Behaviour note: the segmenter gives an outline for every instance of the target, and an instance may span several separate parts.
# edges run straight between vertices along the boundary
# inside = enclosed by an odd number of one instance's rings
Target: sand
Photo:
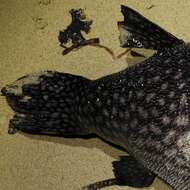
[[[128,65],[125,59],[114,61],[104,50],[92,47],[86,47],[71,53],[66,56],[62,56],[62,49],[57,42],[58,31],[66,27],[70,22],[70,16],[67,12],[72,8],[86,8],[87,15],[94,20],[93,28],[88,37],[100,37],[102,44],[108,46],[114,50],[116,54],[124,51],[119,46],[117,24],[117,20],[122,20],[122,16],[120,12],[120,4],[131,6],[153,21],[160,25],[175,35],[188,41],[190,38],[189,16],[190,10],[190,1],[186,0],[120,0],[58,0],[0,0],[0,55],[0,88],[20,77],[27,74],[44,70],[54,70],[82,75],[92,79],[124,69]],[[113,177],[111,161],[118,159],[119,156],[126,153],[115,148],[96,138],[87,140],[81,139],[70,139],[53,137],[25,135],[20,133],[12,136],[7,134],[8,125],[9,121],[13,115],[13,111],[8,106],[4,97],[0,97],[0,190],[76,190],[85,185],[101,180]],[[169,190],[170,188],[165,183],[157,178],[150,188],[143,189],[156,190]],[[112,190],[116,189],[133,190],[136,188],[122,187],[115,187],[106,188]],[[155,6],[150,9],[151,5]]]

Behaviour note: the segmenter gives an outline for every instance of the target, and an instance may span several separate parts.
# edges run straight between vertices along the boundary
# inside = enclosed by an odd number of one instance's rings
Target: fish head
[[[17,111],[16,108],[21,106],[21,104],[28,103],[29,99],[30,99],[34,96],[36,96],[40,93],[41,87],[41,83],[43,80],[43,76],[51,76],[51,72],[47,71],[45,72],[41,72],[24,76],[9,84],[5,86],[1,89],[1,95],[6,97],[7,101],[11,108],[15,111]]]

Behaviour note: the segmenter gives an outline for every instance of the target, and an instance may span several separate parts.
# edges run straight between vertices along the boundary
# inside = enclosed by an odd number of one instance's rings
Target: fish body
[[[144,62],[136,66],[116,74],[95,81],[82,104],[80,109],[83,116],[82,122],[86,127],[91,125],[93,133],[97,134],[103,138],[124,148],[151,171],[155,173],[170,184],[177,190],[185,190],[190,189],[190,145],[189,106],[190,102],[189,95],[190,77],[188,73],[190,72],[190,57],[186,59],[190,54],[190,44],[183,44],[157,54]]]
[[[94,80],[90,80],[80,76],[50,71],[24,77],[7,86],[2,89],[2,94],[5,95],[9,104],[16,113],[14,117],[10,122],[9,133],[13,133],[19,130],[24,132],[42,134],[58,134],[67,136],[74,135],[82,135],[95,134],[109,141],[122,147],[127,150],[131,157],[129,158],[121,158],[121,160],[113,163],[116,184],[121,185],[129,185],[135,187],[149,186],[157,175],[176,190],[190,190],[190,184],[190,87],[190,44],[183,42],[148,20],[135,11],[122,5],[122,12],[124,16],[124,21],[118,23],[121,33],[120,37],[121,45],[125,47],[150,48],[158,51],[153,56],[138,64],[117,73]],[[127,164],[131,164],[131,170]]]

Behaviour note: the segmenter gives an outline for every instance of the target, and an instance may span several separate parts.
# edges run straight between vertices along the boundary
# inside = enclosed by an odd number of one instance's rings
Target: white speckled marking
[[[151,124],[150,127],[150,129],[154,134],[159,135],[162,133],[161,129],[157,126],[156,126],[153,124]]]
[[[162,98],[161,98],[157,101],[160,103],[158,104],[162,106],[165,105],[165,100]]]
[[[117,111],[116,107],[113,107],[112,110],[112,114],[114,117],[117,113]]]
[[[158,116],[158,112],[156,108],[154,106],[152,110],[152,114],[155,118],[156,117]]]
[[[150,93],[148,94],[147,94],[146,98],[146,102],[149,103],[152,98],[154,98],[156,94],[154,93]]]
[[[103,113],[105,116],[109,116],[110,115],[107,109],[103,109]]]
[[[118,93],[114,93],[113,97],[116,101],[118,99],[119,95]]]
[[[190,131],[189,131],[187,132],[186,132],[178,139],[177,144],[180,150],[181,151],[183,152],[185,157],[187,161],[190,161]]]
[[[127,119],[131,116],[130,115],[129,111],[125,111],[125,116]]]
[[[136,109],[136,107],[134,103],[131,103],[130,106],[132,111],[135,111]]]
[[[176,105],[177,104],[173,103],[169,106],[170,111],[175,111],[176,109]]]
[[[163,140],[164,143],[169,144],[169,143],[174,141],[175,139],[175,137],[176,131],[169,131],[169,132],[165,137]]]
[[[180,115],[182,116],[177,116],[175,122],[177,125],[178,126],[188,125],[189,123],[189,116],[187,115]]]
[[[138,99],[144,96],[144,93],[142,91],[138,91],[137,93],[137,97]]]
[[[132,98],[133,92],[134,91],[129,91],[129,99]]]
[[[158,82],[160,80],[160,76],[155,76],[153,79],[154,82]]]
[[[137,126],[138,122],[138,120],[137,119],[133,119],[130,124],[131,127],[133,128]]]
[[[27,102],[31,99],[33,98],[30,96],[24,96],[19,100],[22,102]]]
[[[166,69],[166,73],[167,75],[171,73],[172,71],[172,69],[168,69],[167,71]]]
[[[173,98],[175,96],[175,92],[174,91],[170,91],[169,95],[167,95],[171,98]]]
[[[162,117],[162,122],[164,125],[168,125],[171,121],[169,117],[165,115],[165,116]]]
[[[175,78],[176,80],[181,78],[182,76],[182,72],[180,71],[174,76],[174,80]]]
[[[179,89],[183,89],[185,87],[186,83],[180,83],[178,87]]]
[[[168,83],[165,83],[161,85],[161,89],[164,90],[166,90],[168,87]]]
[[[126,102],[124,97],[120,97],[120,99],[119,99],[121,104],[125,105],[125,101]]]

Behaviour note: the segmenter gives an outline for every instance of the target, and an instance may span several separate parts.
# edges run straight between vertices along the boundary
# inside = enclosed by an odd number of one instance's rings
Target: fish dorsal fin
[[[161,50],[165,48],[169,48],[184,42],[166,31],[157,25],[150,21],[140,14],[134,10],[126,6],[122,5],[121,6],[121,11],[124,17],[124,21],[120,22],[118,22],[118,26],[120,33],[120,41],[121,47],[136,48],[141,48],[157,50]]]

